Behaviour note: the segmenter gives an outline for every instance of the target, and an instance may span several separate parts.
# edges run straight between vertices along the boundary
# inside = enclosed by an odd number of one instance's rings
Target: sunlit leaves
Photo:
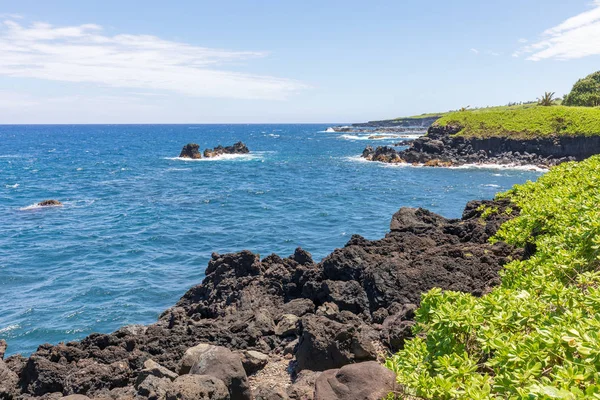
[[[580,163],[567,163],[556,168],[535,182],[517,186],[499,197],[509,197],[521,210],[520,216],[504,224],[493,240],[502,240],[518,246],[532,245],[537,251],[529,259],[509,263],[502,273],[502,284],[480,299],[467,294],[434,289],[423,296],[420,309],[416,312],[418,337],[407,343],[403,350],[387,361],[387,366],[397,373],[399,381],[410,395],[434,399],[565,399],[600,398],[600,157],[594,157]]]

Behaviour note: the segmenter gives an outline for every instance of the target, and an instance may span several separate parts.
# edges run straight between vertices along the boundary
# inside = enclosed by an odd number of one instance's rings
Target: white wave
[[[346,140],[373,141],[386,141],[406,140],[415,139],[420,137],[423,135],[412,135],[390,134],[374,134],[360,135],[342,134],[337,138]]]
[[[535,165],[528,165],[506,164],[483,164],[466,164],[459,166],[447,167],[453,169],[482,169],[505,170],[519,170],[523,171],[546,172],[550,169],[540,167]]]
[[[9,332],[20,328],[22,327],[18,324],[12,324],[14,325],[10,325],[4,328],[1,328],[0,330],[0,334],[8,333]]]
[[[268,134],[267,136],[275,138],[279,138],[281,136],[277,134]]]
[[[22,158],[22,156],[15,154],[9,154],[5,155],[0,155],[0,158]]]
[[[352,156],[344,157],[345,160],[348,161],[362,163],[370,163],[373,161],[370,161],[360,155],[355,155],[357,156]]]
[[[332,128],[330,127],[328,128],[324,131],[322,132],[329,133],[335,133],[335,130]]]
[[[500,185],[494,184],[483,184],[485,185],[481,185],[485,187],[498,188],[500,187]]]
[[[191,168],[168,168],[167,171],[191,171]]]
[[[11,185],[7,184],[4,186],[7,188],[12,188],[14,189],[19,187],[20,185],[18,183],[16,184]]]
[[[453,169],[481,169],[504,170],[518,170],[523,171],[546,172],[549,170],[533,165],[498,164],[467,164],[459,166],[441,167],[427,167],[423,164],[399,163],[388,163],[377,161],[370,161],[359,155],[353,156],[345,157],[346,161],[358,162],[365,163],[363,162],[371,163],[375,163],[381,166],[396,168],[405,168],[409,167],[412,168]],[[489,184],[484,186],[495,187],[499,187],[496,185]],[[498,174],[494,174],[494,176],[501,176]]]
[[[24,207],[18,209],[21,211],[25,211],[41,209],[49,208],[53,208],[62,207],[61,205],[54,205],[40,206],[39,203],[37,203]]]
[[[264,154],[269,152],[252,152],[254,153],[242,154],[225,154],[214,157],[208,158],[192,159],[188,158],[176,157],[165,157],[164,159],[168,160],[172,160],[188,162],[207,162],[230,161],[242,161],[261,160],[264,158]]]

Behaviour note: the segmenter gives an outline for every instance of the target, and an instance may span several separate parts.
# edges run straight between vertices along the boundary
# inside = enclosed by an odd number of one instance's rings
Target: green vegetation
[[[560,135],[580,135],[587,136],[600,135],[600,108],[555,106],[551,107],[546,107],[535,104],[525,104],[527,105],[509,106],[453,112],[443,116],[435,123],[443,126],[452,125],[464,128],[457,134],[472,137],[509,136],[526,138],[539,136]]]
[[[538,105],[543,106],[551,106],[555,104],[555,97],[554,99],[555,92],[545,92],[543,96],[540,98],[538,98]]]
[[[434,289],[424,295],[416,317],[415,338],[406,343],[405,348],[386,362],[387,366],[397,373],[399,383],[404,387],[405,396],[433,399],[566,399],[600,398],[600,207],[600,155],[579,163],[566,163],[554,168],[536,182],[528,182],[498,196],[509,198],[522,209],[520,215],[504,224],[493,240],[503,240],[511,244],[537,249],[528,260],[509,262],[501,274],[502,284],[480,298],[468,294]]]
[[[571,91],[565,98],[563,104],[567,106],[576,106],[595,107],[600,106],[600,70],[587,76],[586,78],[578,80],[573,87]]]

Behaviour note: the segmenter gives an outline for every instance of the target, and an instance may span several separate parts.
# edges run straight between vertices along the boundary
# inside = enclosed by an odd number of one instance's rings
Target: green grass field
[[[455,125],[463,128],[458,135],[473,137],[510,136],[526,138],[555,135],[588,136],[600,135],[600,108],[582,107],[568,107],[559,105],[548,107],[539,106],[535,104],[527,104],[523,105],[495,107],[471,110],[451,112],[444,115],[435,123],[442,126]]]

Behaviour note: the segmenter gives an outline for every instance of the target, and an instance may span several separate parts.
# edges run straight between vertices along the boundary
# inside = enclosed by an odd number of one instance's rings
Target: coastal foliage
[[[526,107],[521,106],[513,107],[495,108],[453,112],[445,115],[435,123],[444,126],[459,126],[463,129],[457,134],[469,137],[480,137],[507,136],[527,138],[540,136],[561,135],[576,135],[589,136],[600,135],[600,108],[555,106],[551,107],[534,105]]]
[[[586,77],[577,81],[574,85],[570,93],[564,98],[563,105],[570,106],[574,106],[595,107],[600,106],[600,71],[588,75],[587,77]]]
[[[502,284],[480,298],[464,293],[434,289],[424,295],[416,315],[415,338],[407,342],[403,350],[387,360],[387,366],[397,373],[398,380],[408,396],[431,399],[567,399],[600,398],[600,208],[600,155],[579,163],[566,163],[556,167],[537,181],[516,186],[498,197],[509,197],[521,210],[520,215],[504,224],[493,239],[528,248],[534,254],[527,259],[508,263],[501,274]]]

